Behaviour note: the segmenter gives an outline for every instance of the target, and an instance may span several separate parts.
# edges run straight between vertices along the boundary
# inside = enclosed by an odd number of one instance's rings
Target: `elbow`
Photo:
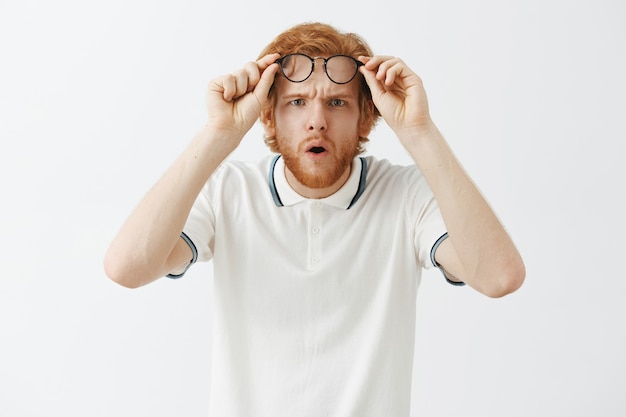
[[[114,282],[124,287],[133,289],[138,287],[139,285],[129,278],[129,274],[125,273],[123,268],[120,267],[120,265],[106,257],[103,263],[104,271],[107,277]]]
[[[134,289],[138,288],[144,284],[140,274],[133,268],[130,265],[119,258],[111,254],[111,252],[107,252],[103,261],[103,266],[106,276],[114,282],[122,286],[130,289]]]
[[[493,274],[494,278],[495,279],[491,280],[492,284],[486,287],[482,292],[490,298],[501,298],[516,291],[521,287],[525,280],[526,273],[525,266],[521,258],[509,262]]]

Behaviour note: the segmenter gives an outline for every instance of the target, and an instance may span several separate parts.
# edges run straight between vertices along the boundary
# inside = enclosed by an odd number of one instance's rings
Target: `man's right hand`
[[[270,54],[255,62],[251,62],[235,73],[217,78],[210,83],[207,96],[208,116],[207,124],[194,138],[189,145],[157,182],[144,196],[130,215],[109,247],[105,256],[104,265],[107,275],[117,283],[132,288],[144,285],[170,272],[175,271],[188,264],[192,256],[190,248],[180,236],[194,202],[207,180],[232,150],[236,148],[258,118],[274,80],[278,65],[274,63],[279,54]]]
[[[269,54],[257,61],[250,62],[238,71],[214,79],[209,84],[206,100],[208,115],[207,128],[215,132],[224,132],[226,136],[237,140],[235,147],[258,119],[263,105],[267,101],[269,92],[279,65],[274,63],[280,54]]]

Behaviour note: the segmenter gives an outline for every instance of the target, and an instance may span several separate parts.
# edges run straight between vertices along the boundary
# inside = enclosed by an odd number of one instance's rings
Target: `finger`
[[[256,63],[261,74],[259,81],[263,81],[263,85],[257,89],[258,85],[255,85],[255,90],[258,90],[257,94],[260,99],[265,100],[274,81],[276,74],[278,70],[278,64],[276,64],[276,60],[281,56],[277,53],[272,54],[268,54],[261,58]]]
[[[377,78],[383,81],[386,86],[390,86],[394,84],[397,78],[402,71],[403,65],[402,61],[397,58],[393,58],[385,61],[378,67]]]
[[[256,62],[248,62],[242,69],[234,73],[236,81],[237,87],[236,97],[239,97],[253,90],[260,78],[260,72]]]
[[[269,54],[256,61],[248,62],[243,68],[233,74],[235,81],[236,89],[233,98],[236,99],[254,90],[261,79],[261,74],[270,66],[275,63],[276,59],[281,55],[278,54]]]
[[[383,93],[383,87],[381,83],[376,76],[377,66],[373,70],[368,68],[365,65],[360,67],[359,71],[362,73],[371,92],[373,97],[377,97]]]
[[[264,103],[267,99],[270,90],[275,80],[275,76],[278,71],[279,65],[273,62],[268,66],[266,67],[262,73],[259,81],[254,90],[256,96],[260,103]]]
[[[362,56],[358,58],[364,63],[367,68],[371,70],[375,70],[381,65],[390,60],[397,59],[393,56],[376,55],[371,57]]]
[[[393,56],[385,56],[377,55],[366,60],[365,67],[376,72],[376,79],[383,81],[386,86],[390,86],[394,84],[397,77],[402,71],[404,64],[402,60]]]
[[[209,85],[208,90],[209,94],[217,93],[222,95],[223,99],[227,101],[231,101],[236,91],[236,82],[232,74],[228,74],[215,79]]]
[[[277,60],[280,56],[280,54],[276,53],[271,53],[273,54],[268,54],[263,57],[257,61],[257,65],[259,66],[259,70],[262,72]]]

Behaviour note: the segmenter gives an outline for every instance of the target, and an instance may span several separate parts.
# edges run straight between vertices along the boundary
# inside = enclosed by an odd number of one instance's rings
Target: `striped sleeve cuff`
[[[435,255],[436,251],[442,242],[448,237],[448,233],[446,232],[436,241],[431,250],[430,256],[432,264],[441,271],[441,272],[448,283],[455,286],[462,286],[466,285],[464,282],[454,281],[448,278],[444,270],[441,266],[435,259]]]
[[[181,232],[181,237],[189,246],[192,252],[192,259],[187,265],[183,271],[179,274],[169,274],[165,276],[172,279],[177,279],[183,277],[184,275],[191,266],[197,262],[198,256],[198,252],[196,247],[192,240],[183,232]]]

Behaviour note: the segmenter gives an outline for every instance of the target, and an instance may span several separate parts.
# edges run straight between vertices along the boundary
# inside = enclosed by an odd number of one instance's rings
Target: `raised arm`
[[[191,251],[180,235],[195,200],[212,173],[238,145],[260,115],[261,106],[266,100],[278,66],[274,62],[279,55],[272,54],[250,63],[237,72],[220,77],[210,82],[207,94],[208,119],[206,125],[201,129],[188,146],[140,201],[123,225],[106,252],[104,260],[104,270],[112,280],[126,287],[133,288],[147,284],[189,263],[192,257]]]
[[[361,69],[372,91],[374,102],[385,120],[394,131],[417,165],[423,173],[433,192],[441,211],[449,236],[438,248],[434,257],[451,279],[462,281],[484,294],[493,297],[499,297],[512,292],[521,286],[525,277],[525,268],[521,257],[505,229],[476,186],[464,170],[430,117],[427,98],[420,78],[399,58],[376,56],[360,58],[365,64]]]

